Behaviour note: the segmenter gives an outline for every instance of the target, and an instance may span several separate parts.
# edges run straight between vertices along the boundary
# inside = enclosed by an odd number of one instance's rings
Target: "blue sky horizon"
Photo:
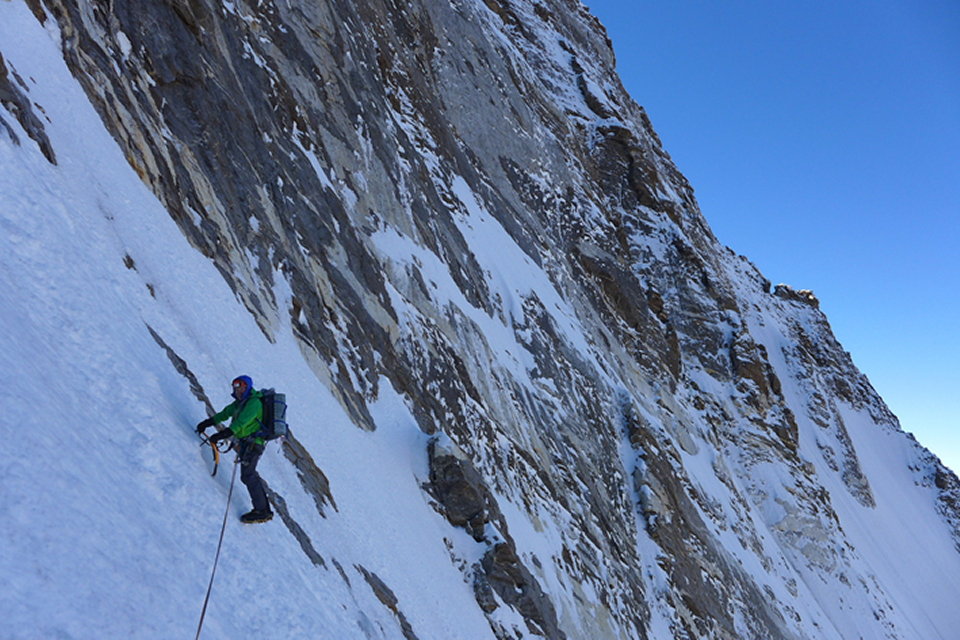
[[[960,311],[960,61],[960,3],[941,0],[778,4],[749,0],[726,3],[594,0],[585,3],[606,27],[617,57],[617,70],[628,92],[645,108],[665,148],[693,186],[705,218],[721,242],[753,261],[770,281],[813,290],[841,343],[910,433],[955,471],[960,471],[960,378],[957,374],[960,346],[954,331]]]

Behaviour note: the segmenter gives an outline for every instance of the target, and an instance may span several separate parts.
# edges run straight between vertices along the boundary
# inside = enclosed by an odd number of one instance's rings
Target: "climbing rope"
[[[236,477],[236,471],[239,464],[234,463],[233,471],[227,498],[227,505],[225,511],[214,562],[199,622],[195,640],[199,640],[200,635],[211,592],[217,567],[221,549],[230,506],[230,502]]]

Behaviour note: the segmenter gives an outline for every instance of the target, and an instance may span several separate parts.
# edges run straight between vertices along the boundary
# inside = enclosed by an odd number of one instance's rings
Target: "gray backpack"
[[[287,404],[286,406],[285,394],[276,392],[273,388],[261,390],[261,400],[263,407],[263,412],[260,430],[253,436],[262,438],[267,441],[288,436],[288,425],[285,419]]]

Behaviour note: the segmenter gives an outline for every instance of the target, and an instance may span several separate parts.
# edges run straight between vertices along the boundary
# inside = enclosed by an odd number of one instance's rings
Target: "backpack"
[[[266,441],[284,437],[288,434],[288,426],[285,419],[286,407],[285,394],[276,392],[273,388],[261,390],[261,402],[263,406],[263,413],[260,430],[253,436],[262,438]]]

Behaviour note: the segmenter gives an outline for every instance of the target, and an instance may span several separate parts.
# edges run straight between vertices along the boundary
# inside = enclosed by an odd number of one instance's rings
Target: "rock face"
[[[603,28],[578,0],[322,1],[170,0],[142,3],[30,0],[34,14],[60,28],[64,57],[134,169],[159,197],[190,242],[213,262],[269,338],[291,325],[305,358],[362,430],[376,428],[368,408],[386,381],[408,400],[424,433],[432,434],[430,482],[424,489],[451,526],[488,545],[483,557],[462,569],[498,638],[835,638],[854,628],[864,637],[909,638],[911,632],[891,617],[891,588],[870,572],[870,553],[844,525],[845,514],[876,509],[881,499],[858,454],[856,432],[882,430],[908,451],[911,477],[928,493],[946,532],[960,543],[960,491],[956,477],[909,438],[835,339],[813,293],[770,284],[748,261],[718,244],[698,208],[691,188],[664,151],[643,110],[626,94],[614,72],[614,55]],[[0,58],[0,101],[43,146],[43,125]],[[322,472],[301,445],[285,449],[320,509],[334,504]],[[524,547],[510,533],[518,518],[543,535],[550,557]],[[375,574],[364,572],[377,597],[407,626],[397,598]],[[288,522],[308,553],[311,534]],[[872,614],[844,624],[845,607]],[[507,622],[505,608],[524,619],[525,629]]]
[[[18,121],[23,128],[37,144],[48,161],[56,165],[56,158],[46,134],[44,126],[40,118],[34,113],[32,105],[25,95],[27,86],[23,79],[15,72],[11,73],[7,68],[2,56],[0,54],[0,105],[7,109]],[[3,121],[3,130],[16,145],[20,145],[20,140],[13,130]]]
[[[465,454],[444,435],[431,440],[428,450],[430,481],[424,488],[438,501],[438,509],[452,525],[463,528],[478,542],[486,543],[486,549],[481,560],[473,566],[474,591],[479,605],[485,613],[492,613],[500,606],[493,593],[503,602],[521,613],[530,633],[551,638],[565,638],[564,634],[558,625],[555,609],[537,581],[518,556],[516,543],[510,536],[507,524],[490,490]],[[494,629],[500,635],[508,634],[494,623]]]

